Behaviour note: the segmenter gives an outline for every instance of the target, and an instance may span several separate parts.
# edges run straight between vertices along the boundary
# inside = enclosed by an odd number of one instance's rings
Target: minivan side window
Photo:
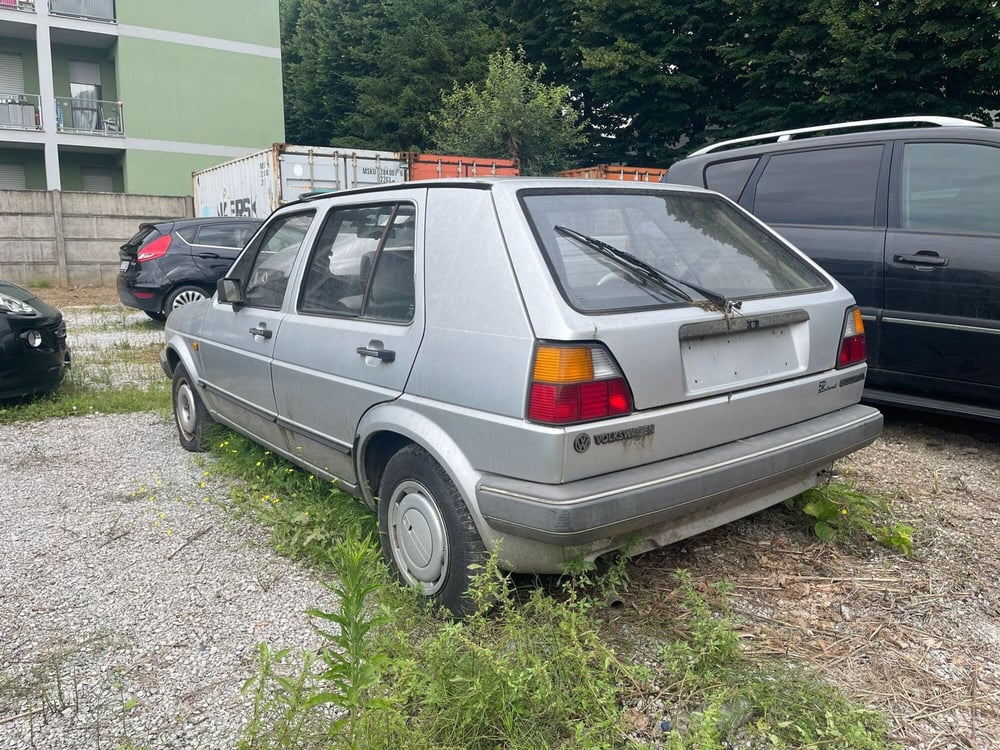
[[[967,143],[909,143],[904,146],[901,174],[901,225],[904,229],[982,233],[1000,233],[1000,148],[987,145]]]
[[[330,211],[315,244],[302,287],[299,309],[301,313],[366,318],[401,323],[409,322],[413,318],[415,297],[414,258],[415,207],[409,204],[380,204],[368,206],[353,206]]]
[[[264,233],[248,251],[241,255],[227,275],[240,279],[243,285],[243,305],[276,309],[281,305],[295,258],[313,220],[315,211],[281,215],[268,224]]]
[[[710,164],[705,171],[705,179],[707,188],[721,193],[735,202],[739,201],[740,196],[753,170],[759,161],[759,157]]]
[[[757,184],[753,212],[765,222],[785,224],[824,225],[870,227],[875,226],[875,207],[883,144],[875,144],[843,148],[822,149],[773,155],[767,163]]]

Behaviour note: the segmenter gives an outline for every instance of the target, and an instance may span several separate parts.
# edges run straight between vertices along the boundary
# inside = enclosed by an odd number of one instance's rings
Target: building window
[[[22,55],[10,53],[0,53],[0,95],[7,94],[25,94],[24,83],[24,68]]]
[[[78,130],[99,130],[102,124],[100,101],[102,99],[101,72],[99,63],[80,61],[70,61],[69,65],[70,81],[70,92],[72,99],[72,127]]]
[[[112,171],[110,168],[92,167],[81,167],[82,190],[86,192],[114,192],[113,185]]]
[[[0,189],[22,190],[26,189],[26,182],[25,165],[22,163],[0,163]]]

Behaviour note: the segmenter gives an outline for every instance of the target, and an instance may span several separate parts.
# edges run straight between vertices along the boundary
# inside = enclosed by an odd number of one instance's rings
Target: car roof
[[[686,162],[725,161],[733,158],[830,146],[870,143],[891,140],[917,140],[924,141],[947,140],[988,140],[1000,143],[1000,130],[991,128],[968,126],[950,126],[946,127],[894,128],[825,135],[810,135],[806,137],[742,146],[724,147],[706,152],[696,152],[680,161]]]

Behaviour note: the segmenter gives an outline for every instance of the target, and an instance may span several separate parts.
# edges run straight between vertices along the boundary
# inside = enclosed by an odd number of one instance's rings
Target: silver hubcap
[[[182,305],[201,300],[206,298],[205,294],[199,290],[185,290],[176,296],[173,300],[171,306],[171,310],[176,309]]]
[[[432,595],[438,592],[442,586],[449,556],[448,543],[444,520],[430,492],[422,484],[409,479],[395,488],[388,510],[388,535],[395,563],[408,583],[419,586],[425,595]]]
[[[175,414],[178,425],[185,436],[189,439],[193,437],[196,424],[196,410],[193,393],[189,383],[185,382],[178,387],[176,399]]]

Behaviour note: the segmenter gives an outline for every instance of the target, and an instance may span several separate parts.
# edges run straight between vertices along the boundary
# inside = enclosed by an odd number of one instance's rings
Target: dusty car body
[[[299,201],[275,211],[222,280],[216,298],[176,309],[167,322],[161,362],[174,383],[175,412],[182,445],[198,450],[211,419],[228,425],[360,498],[379,514],[384,552],[404,580],[458,612],[467,606],[468,566],[496,547],[504,569],[553,573],[575,558],[592,559],[622,547],[637,552],[690,536],[784,500],[818,483],[832,461],[875,440],[883,423],[879,411],[858,404],[865,378],[864,329],[851,295],[804,256],[723,197],[691,187],[596,185],[572,180],[488,179],[395,185]],[[367,238],[369,251],[360,262],[338,263],[337,247],[359,258],[358,238]]]

